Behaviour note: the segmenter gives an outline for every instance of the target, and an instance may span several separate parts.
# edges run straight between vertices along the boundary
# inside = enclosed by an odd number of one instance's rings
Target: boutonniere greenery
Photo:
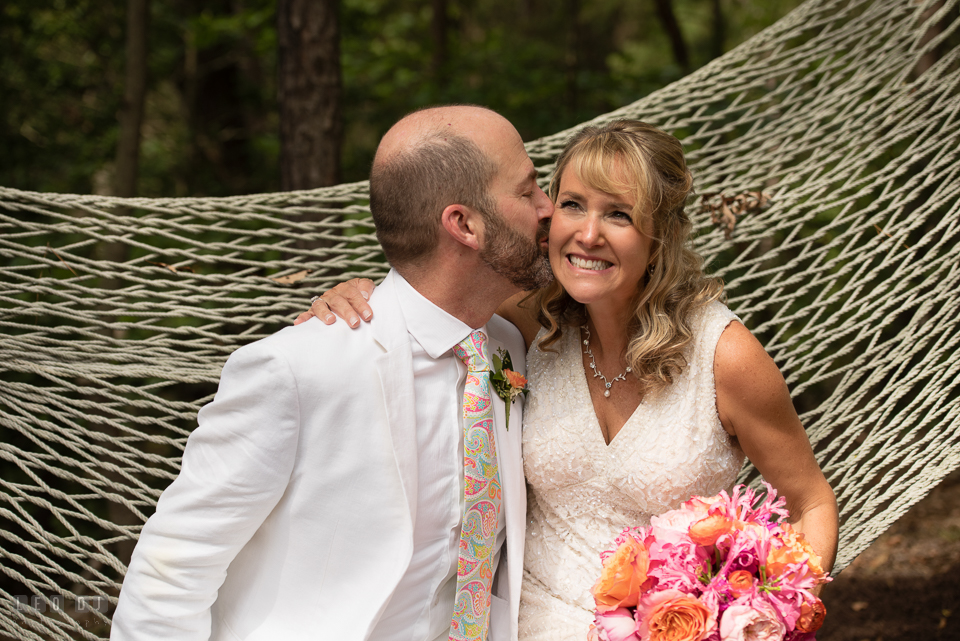
[[[505,403],[505,417],[506,429],[509,430],[509,418],[511,405],[517,397],[521,395],[526,396],[528,393],[526,377],[513,370],[512,360],[509,351],[498,348],[496,354],[492,357],[494,369],[490,380],[496,393]]]

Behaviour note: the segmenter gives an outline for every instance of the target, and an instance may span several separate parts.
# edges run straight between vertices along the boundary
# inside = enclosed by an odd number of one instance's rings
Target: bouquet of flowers
[[[810,590],[830,580],[820,565],[820,558],[802,536],[786,522],[785,500],[768,484],[766,498],[761,502],[750,488],[738,485],[729,496],[725,491],[712,498],[694,497],[678,508],[651,519],[650,528],[627,528],[616,538],[614,549],[602,552],[603,572],[592,590],[596,605],[595,622],[590,631],[590,641],[811,641],[826,615],[824,604]]]

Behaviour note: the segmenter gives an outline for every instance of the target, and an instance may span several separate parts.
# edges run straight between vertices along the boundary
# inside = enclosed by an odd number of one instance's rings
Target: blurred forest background
[[[462,102],[488,105],[513,121],[526,141],[552,133],[629,103],[677,79],[747,39],[801,3],[795,0],[262,0],[6,0],[0,4],[0,108],[2,112],[0,185],[26,190],[149,196],[221,196],[313,187],[365,179],[378,139],[396,119],[413,109],[435,103]]]

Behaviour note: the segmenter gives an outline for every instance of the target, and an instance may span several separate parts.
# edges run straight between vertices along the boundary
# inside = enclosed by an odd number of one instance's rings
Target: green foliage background
[[[636,100],[686,73],[675,61],[652,0],[500,0],[450,1],[446,60],[439,70],[432,69],[431,4],[412,0],[341,0],[341,17],[345,139],[342,160],[344,181],[364,180],[378,139],[390,124],[408,111],[429,104],[452,102],[486,104],[513,120],[526,140],[552,133]],[[214,196],[276,191],[279,187],[276,0],[153,0],[151,7],[148,92],[138,193],[145,196]],[[118,131],[117,115],[123,91],[125,16],[124,0],[8,0],[0,6],[0,149],[0,185],[36,191],[109,193]],[[798,0],[672,0],[694,69],[762,29],[799,4]],[[719,3],[723,21],[715,20],[715,3]]]

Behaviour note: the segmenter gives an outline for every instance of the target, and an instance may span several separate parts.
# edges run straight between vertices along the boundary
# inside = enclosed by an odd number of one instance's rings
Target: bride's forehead
[[[638,182],[621,164],[615,160],[609,163],[589,162],[581,163],[573,162],[563,170],[559,185],[561,191],[580,186],[601,192],[606,196],[623,200],[633,200],[637,194]]]

